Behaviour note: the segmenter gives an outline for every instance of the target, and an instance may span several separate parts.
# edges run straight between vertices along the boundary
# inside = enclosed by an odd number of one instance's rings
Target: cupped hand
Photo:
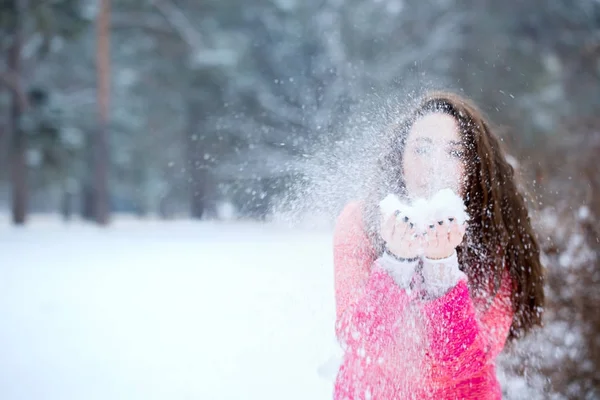
[[[433,259],[442,259],[451,256],[457,247],[462,243],[466,230],[466,224],[460,224],[456,222],[456,219],[451,218],[443,220],[441,224],[438,222],[433,223],[427,227],[426,241],[424,249],[424,254],[426,258]]]
[[[407,217],[403,217],[397,213],[384,218],[381,227],[381,238],[385,241],[387,249],[393,254],[401,258],[412,258],[417,257],[422,250],[425,244],[425,238],[422,236],[417,236],[414,225],[409,221]]]

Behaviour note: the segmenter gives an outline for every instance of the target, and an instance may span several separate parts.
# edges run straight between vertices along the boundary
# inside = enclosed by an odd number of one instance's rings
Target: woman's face
[[[449,188],[462,197],[464,193],[465,169],[464,160],[465,149],[456,119],[447,114],[439,113],[431,113],[422,117],[415,122],[408,134],[403,160],[403,173],[406,187],[409,197],[413,198],[420,197],[430,197],[436,192],[445,188]]]

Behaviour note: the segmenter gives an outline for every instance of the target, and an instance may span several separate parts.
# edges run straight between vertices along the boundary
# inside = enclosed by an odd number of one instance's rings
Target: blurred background
[[[438,0],[430,2],[407,0],[0,0],[0,222],[1,318],[13,328],[4,331],[0,395],[3,399],[46,398],[137,398],[140,381],[156,378],[152,398],[191,398],[278,398],[299,381],[280,376],[279,385],[247,377],[250,390],[235,394],[217,383],[236,379],[254,365],[247,348],[263,345],[281,323],[292,333],[301,325],[314,327],[295,346],[316,348],[314,357],[297,364],[292,353],[277,361],[296,365],[296,376],[307,376],[298,398],[328,398],[328,382],[312,384],[320,358],[327,358],[328,344],[315,345],[333,330],[333,294],[328,231],[337,210],[357,192],[351,177],[365,166],[357,161],[366,137],[383,126],[384,112],[429,89],[452,89],[472,98],[495,123],[530,194],[531,212],[542,244],[548,275],[545,329],[506,352],[501,372],[506,398],[600,399],[600,313],[600,259],[600,168],[600,3],[596,0]],[[113,331],[112,342],[121,345],[85,353],[108,339],[95,336],[87,345],[71,349],[72,341],[98,334],[96,327],[126,326],[143,336],[151,329],[128,318],[116,321],[107,317],[128,304],[134,316],[146,308],[130,299],[140,295],[160,308],[155,285],[166,283],[178,296],[166,296],[172,307],[144,321],[150,325],[169,315],[171,323],[200,334],[201,325],[186,325],[171,312],[184,309],[208,321],[194,306],[207,269],[224,269],[216,280],[245,280],[245,269],[229,277],[230,263],[247,264],[248,260],[222,260],[231,245],[247,249],[249,256],[263,278],[247,294],[264,296],[247,312],[269,309],[275,313],[261,324],[255,340],[229,350],[234,361],[196,373],[207,350],[203,345],[186,347],[186,356],[144,365],[142,353],[158,344],[172,343],[174,332],[161,334],[125,356],[132,343]],[[301,253],[310,266],[308,276],[281,273],[272,259]],[[106,386],[80,379],[76,391],[67,378],[100,365],[107,367],[90,374]],[[295,222],[310,221],[317,234],[276,224],[278,217],[288,222],[290,209]],[[289,286],[288,308],[274,307],[272,301],[286,296],[272,288]],[[285,319],[313,290],[321,293],[297,311],[304,317]],[[186,371],[167,379],[163,369],[171,362]],[[192,384],[198,375],[213,382],[211,387]],[[146,372],[131,381],[120,381],[134,370]],[[107,318],[83,324],[92,311]],[[51,346],[37,329],[45,325]],[[267,374],[279,369],[269,364],[263,372]],[[127,364],[129,368],[117,373],[113,368]],[[153,268],[140,267],[153,257]],[[223,308],[237,314],[240,307]]]

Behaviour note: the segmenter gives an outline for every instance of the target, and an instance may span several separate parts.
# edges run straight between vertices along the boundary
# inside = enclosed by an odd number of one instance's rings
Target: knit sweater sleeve
[[[414,270],[415,264],[394,265],[394,261],[384,257],[377,258],[365,233],[360,210],[360,203],[349,203],[338,217],[334,233],[334,269],[336,312],[336,335],[344,350],[363,353],[367,356],[380,356],[388,344],[394,339],[399,317],[408,302],[408,297],[403,287]],[[390,273],[394,270],[407,271],[397,274]]]

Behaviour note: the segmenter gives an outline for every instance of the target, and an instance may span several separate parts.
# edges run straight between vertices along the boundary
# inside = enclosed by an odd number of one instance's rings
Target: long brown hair
[[[505,152],[501,142],[492,132],[481,111],[468,100],[452,93],[436,92],[426,96],[411,114],[401,122],[394,124],[384,139],[374,175],[370,185],[364,212],[365,225],[375,251],[378,255],[383,252],[384,244],[379,233],[380,219],[378,203],[387,193],[394,193],[402,197],[407,196],[402,171],[403,152],[410,129],[417,119],[429,113],[445,113],[455,118],[465,145],[464,157],[466,180],[464,199],[470,218],[465,240],[457,250],[461,267],[467,275],[472,293],[484,291],[493,297],[499,288],[503,275],[507,270],[512,279],[513,285],[511,300],[514,315],[509,337],[513,339],[521,336],[540,323],[544,298],[544,277],[538,242],[531,224],[525,199],[519,189],[513,167],[507,162]]]

